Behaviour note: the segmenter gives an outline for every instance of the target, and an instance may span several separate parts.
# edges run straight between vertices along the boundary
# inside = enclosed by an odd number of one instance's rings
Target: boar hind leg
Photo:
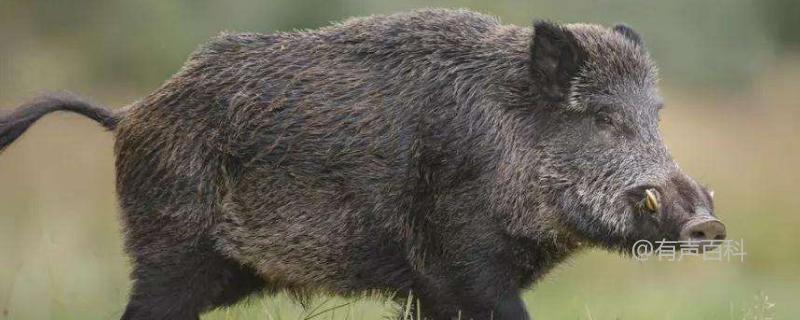
[[[214,252],[207,246],[201,245],[184,251],[166,254],[162,252],[157,259],[135,261],[133,274],[134,282],[129,303],[121,319],[198,319],[201,313],[217,307],[230,305],[253,293],[263,290],[265,282],[251,270]]]
[[[215,250],[213,241],[208,234],[207,228],[201,227],[209,223],[200,219],[189,219],[191,213],[203,211],[195,207],[189,206],[173,206],[168,210],[154,210],[152,206],[144,208],[133,206],[123,209],[125,224],[127,250],[132,259],[133,265],[132,278],[133,284],[128,305],[121,318],[126,320],[141,319],[199,319],[200,314],[216,307],[230,305],[249,295],[263,290],[266,284],[252,269],[222,255]],[[175,214],[163,214],[167,212]]]

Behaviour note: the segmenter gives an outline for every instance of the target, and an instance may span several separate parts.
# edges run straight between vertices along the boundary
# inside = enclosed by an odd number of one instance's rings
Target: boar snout
[[[724,240],[726,237],[726,227],[719,219],[709,216],[701,217],[694,218],[688,221],[681,230],[680,237],[680,241],[695,241]]]
[[[628,190],[627,194],[630,202],[639,213],[651,216],[653,221],[657,221],[665,234],[649,235],[655,238],[662,237],[675,240],[690,242],[711,249],[727,236],[725,224],[713,214],[713,193],[700,185],[687,175],[678,172],[664,182],[641,185]]]

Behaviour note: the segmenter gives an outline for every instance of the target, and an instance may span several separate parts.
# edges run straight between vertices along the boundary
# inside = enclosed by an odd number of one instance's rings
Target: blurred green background
[[[716,191],[717,213],[727,222],[730,239],[744,239],[745,262],[705,262],[698,257],[679,262],[639,262],[596,250],[578,255],[524,296],[530,310],[539,319],[797,319],[800,314],[800,189],[800,2],[791,0],[633,1],[372,1],[342,0],[316,1],[123,1],[119,0],[53,1],[0,0],[0,110],[8,111],[39,92],[64,89],[80,93],[106,105],[120,107],[150,93],[179,68],[189,53],[205,40],[223,30],[266,32],[313,28],[349,17],[393,12],[421,7],[461,7],[498,16],[504,23],[528,26],[534,17],[566,22],[627,23],[641,33],[659,64],[667,107],[662,114],[662,128],[671,151],[684,169]],[[77,115],[60,114],[46,117],[0,157],[0,319],[118,319],[127,299],[129,263],[123,254],[114,191],[112,137],[90,121]],[[283,296],[257,298],[246,304],[208,314],[203,319],[302,319],[327,308],[348,304],[314,319],[375,319],[391,313],[395,307],[379,299],[353,301],[320,297],[306,310]]]

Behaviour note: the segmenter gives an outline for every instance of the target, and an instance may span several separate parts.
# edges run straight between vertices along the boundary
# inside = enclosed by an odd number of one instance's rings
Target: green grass
[[[598,272],[582,276],[578,274],[594,268],[590,266],[576,267],[561,271],[554,279],[546,281],[535,290],[526,293],[524,297],[530,311],[539,319],[715,319],[746,320],[789,319],[800,312],[800,308],[792,305],[793,293],[785,289],[799,286],[800,282],[788,283],[772,283],[760,281],[752,283],[741,283],[727,277],[736,277],[724,270],[720,274],[701,279],[689,276],[684,281],[677,281],[673,278],[640,279],[638,274],[633,277],[637,279],[610,278],[593,280],[588,278],[601,276]],[[309,307],[304,309],[283,294],[265,299],[254,299],[245,304],[207,314],[204,319],[209,320],[246,319],[376,319],[390,316],[404,308],[379,298],[354,300],[335,298],[320,298],[311,303]],[[696,267],[703,267],[704,263],[693,261],[689,267],[676,266],[647,266],[621,261],[622,269],[634,268],[646,273],[697,271]],[[590,254],[579,262],[603,262],[611,257],[604,254]],[[758,289],[765,286],[776,292],[775,297]],[[785,301],[785,304],[777,304],[778,300]]]

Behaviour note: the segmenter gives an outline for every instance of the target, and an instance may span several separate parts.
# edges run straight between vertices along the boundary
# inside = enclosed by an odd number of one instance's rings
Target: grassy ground
[[[797,228],[800,224],[800,199],[796,195],[800,172],[800,108],[796,108],[800,95],[796,88],[800,72],[777,68],[748,91],[726,97],[666,90],[668,105],[663,114],[664,133],[671,150],[684,169],[716,190],[717,210],[729,227],[729,239],[744,239],[746,255],[743,262],[704,262],[700,257],[681,262],[638,262],[595,250],[577,256],[524,295],[530,311],[539,319],[791,319],[800,314],[800,250]],[[76,115],[61,115],[45,118],[0,157],[0,319],[111,319],[119,317],[126,301],[129,264],[122,252],[113,181],[112,137],[91,122]],[[248,303],[204,315],[204,319],[314,319],[377,319],[398,308],[380,299],[354,301],[320,297],[305,310],[284,296],[255,298]],[[0,96],[0,105],[7,107],[21,101],[23,96]],[[329,307],[334,310],[314,316]]]

